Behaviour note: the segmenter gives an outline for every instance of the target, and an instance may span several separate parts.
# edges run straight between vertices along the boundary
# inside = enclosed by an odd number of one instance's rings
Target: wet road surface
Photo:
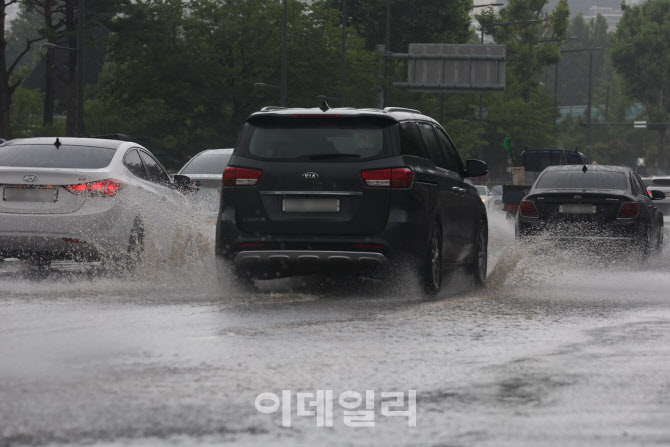
[[[343,284],[319,280],[285,280],[262,284],[252,293],[216,284],[209,254],[188,258],[186,263],[146,262],[144,273],[123,280],[64,265],[37,274],[16,261],[0,264],[0,445],[218,445],[228,442],[237,445],[410,445],[471,446],[670,445],[670,255],[641,266],[620,261],[620,255],[593,258],[580,252],[554,253],[514,245],[512,227],[502,219],[495,219],[491,231],[491,277],[486,289],[473,290],[468,280],[454,273],[445,292],[433,300],[422,299],[413,280],[401,279],[385,283],[358,280]],[[317,427],[315,416],[297,416],[294,400],[290,427],[283,427],[281,411],[265,415],[254,409],[255,398],[265,391],[281,396],[284,389],[299,392],[334,391],[333,427]],[[336,396],[347,391],[375,390],[374,428],[346,427]],[[408,418],[384,416],[380,410],[380,392],[416,390],[416,428],[408,427]]]

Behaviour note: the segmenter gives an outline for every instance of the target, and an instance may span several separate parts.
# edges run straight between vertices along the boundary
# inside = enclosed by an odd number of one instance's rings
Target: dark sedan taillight
[[[226,167],[222,176],[222,186],[254,186],[258,184],[262,175],[262,170],[236,167]]]
[[[617,216],[618,219],[625,219],[634,218],[638,216],[639,210],[639,206],[637,202],[624,202],[621,206]]]
[[[519,205],[519,212],[522,216],[529,217],[538,217],[538,211],[533,201],[527,200],[522,200]]]
[[[408,168],[395,168],[391,169],[371,170],[362,171],[361,174],[363,180],[366,186],[371,187],[409,188],[412,186],[413,176],[412,170]]]

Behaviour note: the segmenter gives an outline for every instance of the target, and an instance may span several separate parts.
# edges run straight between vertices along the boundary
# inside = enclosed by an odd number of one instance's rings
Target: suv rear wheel
[[[481,286],[485,283],[487,274],[487,263],[488,253],[487,249],[488,235],[487,227],[485,222],[481,222],[480,227],[475,240],[473,258],[470,267],[470,272],[474,281],[476,286]]]
[[[438,293],[441,287],[442,277],[442,241],[441,232],[437,223],[432,229],[427,252],[421,264],[419,273],[422,287],[425,293],[432,296]]]

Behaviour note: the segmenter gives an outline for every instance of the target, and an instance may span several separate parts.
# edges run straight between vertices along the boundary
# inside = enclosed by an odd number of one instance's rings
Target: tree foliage
[[[228,147],[233,145],[240,129],[249,114],[268,104],[278,104],[280,79],[281,29],[282,8],[280,2],[267,0],[193,1],[187,3],[181,0],[146,0],[128,4],[112,24],[113,34],[109,42],[109,62],[90,110],[96,117],[89,120],[89,130],[97,132],[121,132],[151,137],[153,144],[180,157],[210,147]],[[339,11],[323,8],[313,8],[301,2],[290,0],[288,20],[288,97],[290,106],[314,106],[318,104],[317,95],[335,96],[339,91],[341,43]],[[376,99],[376,55],[365,50],[363,41],[350,27],[347,40],[347,106],[373,106]],[[128,113],[137,119],[125,120],[119,113]],[[257,87],[258,82],[271,87]]]
[[[21,61],[31,49],[32,44],[39,40],[39,38],[30,39],[26,40],[24,48],[10,58],[7,57],[7,42],[6,13],[6,8],[16,3],[18,0],[2,0],[0,3],[0,15],[3,19],[0,23],[0,137],[9,138],[12,136],[11,120],[10,119],[12,96],[20,84],[21,79],[15,76],[19,67]]]
[[[593,90],[598,89],[602,85],[606,85],[612,74],[613,70],[609,62],[609,37],[607,20],[599,13],[596,18],[586,22],[581,14],[573,18],[567,32],[567,36],[577,38],[572,40],[566,40],[561,47],[561,59],[558,64],[558,88],[557,92],[559,105],[583,105],[587,103],[588,89],[589,66],[589,51],[578,51],[589,49],[596,49],[591,51],[592,65],[591,70]],[[555,78],[556,67],[548,67],[548,86],[553,92],[556,82]]]
[[[399,52],[406,52],[410,43],[454,43],[465,42],[470,34],[470,19],[468,14],[473,5],[472,0],[391,0],[391,34],[390,51]],[[385,43],[386,36],[387,0],[348,0],[347,5],[348,18],[352,26],[365,41],[365,47],[369,50],[373,50],[376,45]],[[343,0],[323,0],[315,3],[315,7],[325,7],[334,10],[341,10]]]
[[[626,7],[622,18],[613,37],[612,61],[617,72],[624,78],[627,93],[644,104],[649,120],[667,120],[670,103],[670,0],[649,0],[639,5]]]
[[[522,83],[527,103],[530,99],[531,91],[537,85],[537,79],[544,71],[546,66],[556,64],[560,59],[560,45],[565,37],[569,22],[569,11],[567,0],[559,0],[551,15],[544,10],[549,0],[511,0],[506,7],[502,8],[497,16],[491,9],[487,10],[476,16],[478,20],[493,37],[497,44],[505,44],[507,48],[507,62],[511,76],[507,81]],[[500,25],[503,23],[510,23],[510,25]]]

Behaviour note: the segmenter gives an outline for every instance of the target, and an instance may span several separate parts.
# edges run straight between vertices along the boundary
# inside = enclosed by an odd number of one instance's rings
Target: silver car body
[[[92,260],[127,253],[131,242],[131,232],[134,227],[141,226],[160,210],[164,213],[166,206],[185,206],[184,196],[172,187],[169,175],[148,150],[135,143],[122,141],[82,138],[59,138],[57,143],[62,150],[72,147],[103,148],[114,152],[108,165],[94,169],[58,167],[6,166],[0,165],[0,257],[34,258]],[[20,146],[29,155],[31,148],[55,144],[56,137],[13,140],[0,146],[0,153],[9,146]],[[103,192],[86,192],[86,188],[99,188],[112,183],[118,185]],[[135,154],[142,158],[140,165],[132,165],[142,178],[129,169],[129,160],[136,160]],[[149,171],[145,166],[151,166],[154,171]],[[85,192],[77,192],[78,187]]]
[[[652,177],[647,177],[642,179],[648,191],[655,190],[661,191],[666,194],[666,198],[662,200],[654,200],[654,205],[660,210],[664,217],[664,221],[670,222],[670,176],[656,176]]]
[[[188,196],[194,207],[207,216],[207,220],[215,223],[219,208],[219,204],[222,182],[222,175],[233,153],[233,148],[227,148],[225,149],[210,149],[202,151],[189,160],[180,170],[178,174],[185,175],[191,178],[191,182],[196,187],[196,192]]]
[[[491,193],[489,189],[486,185],[475,185],[476,188],[487,210],[491,210],[493,203],[492,198],[493,198]]]

